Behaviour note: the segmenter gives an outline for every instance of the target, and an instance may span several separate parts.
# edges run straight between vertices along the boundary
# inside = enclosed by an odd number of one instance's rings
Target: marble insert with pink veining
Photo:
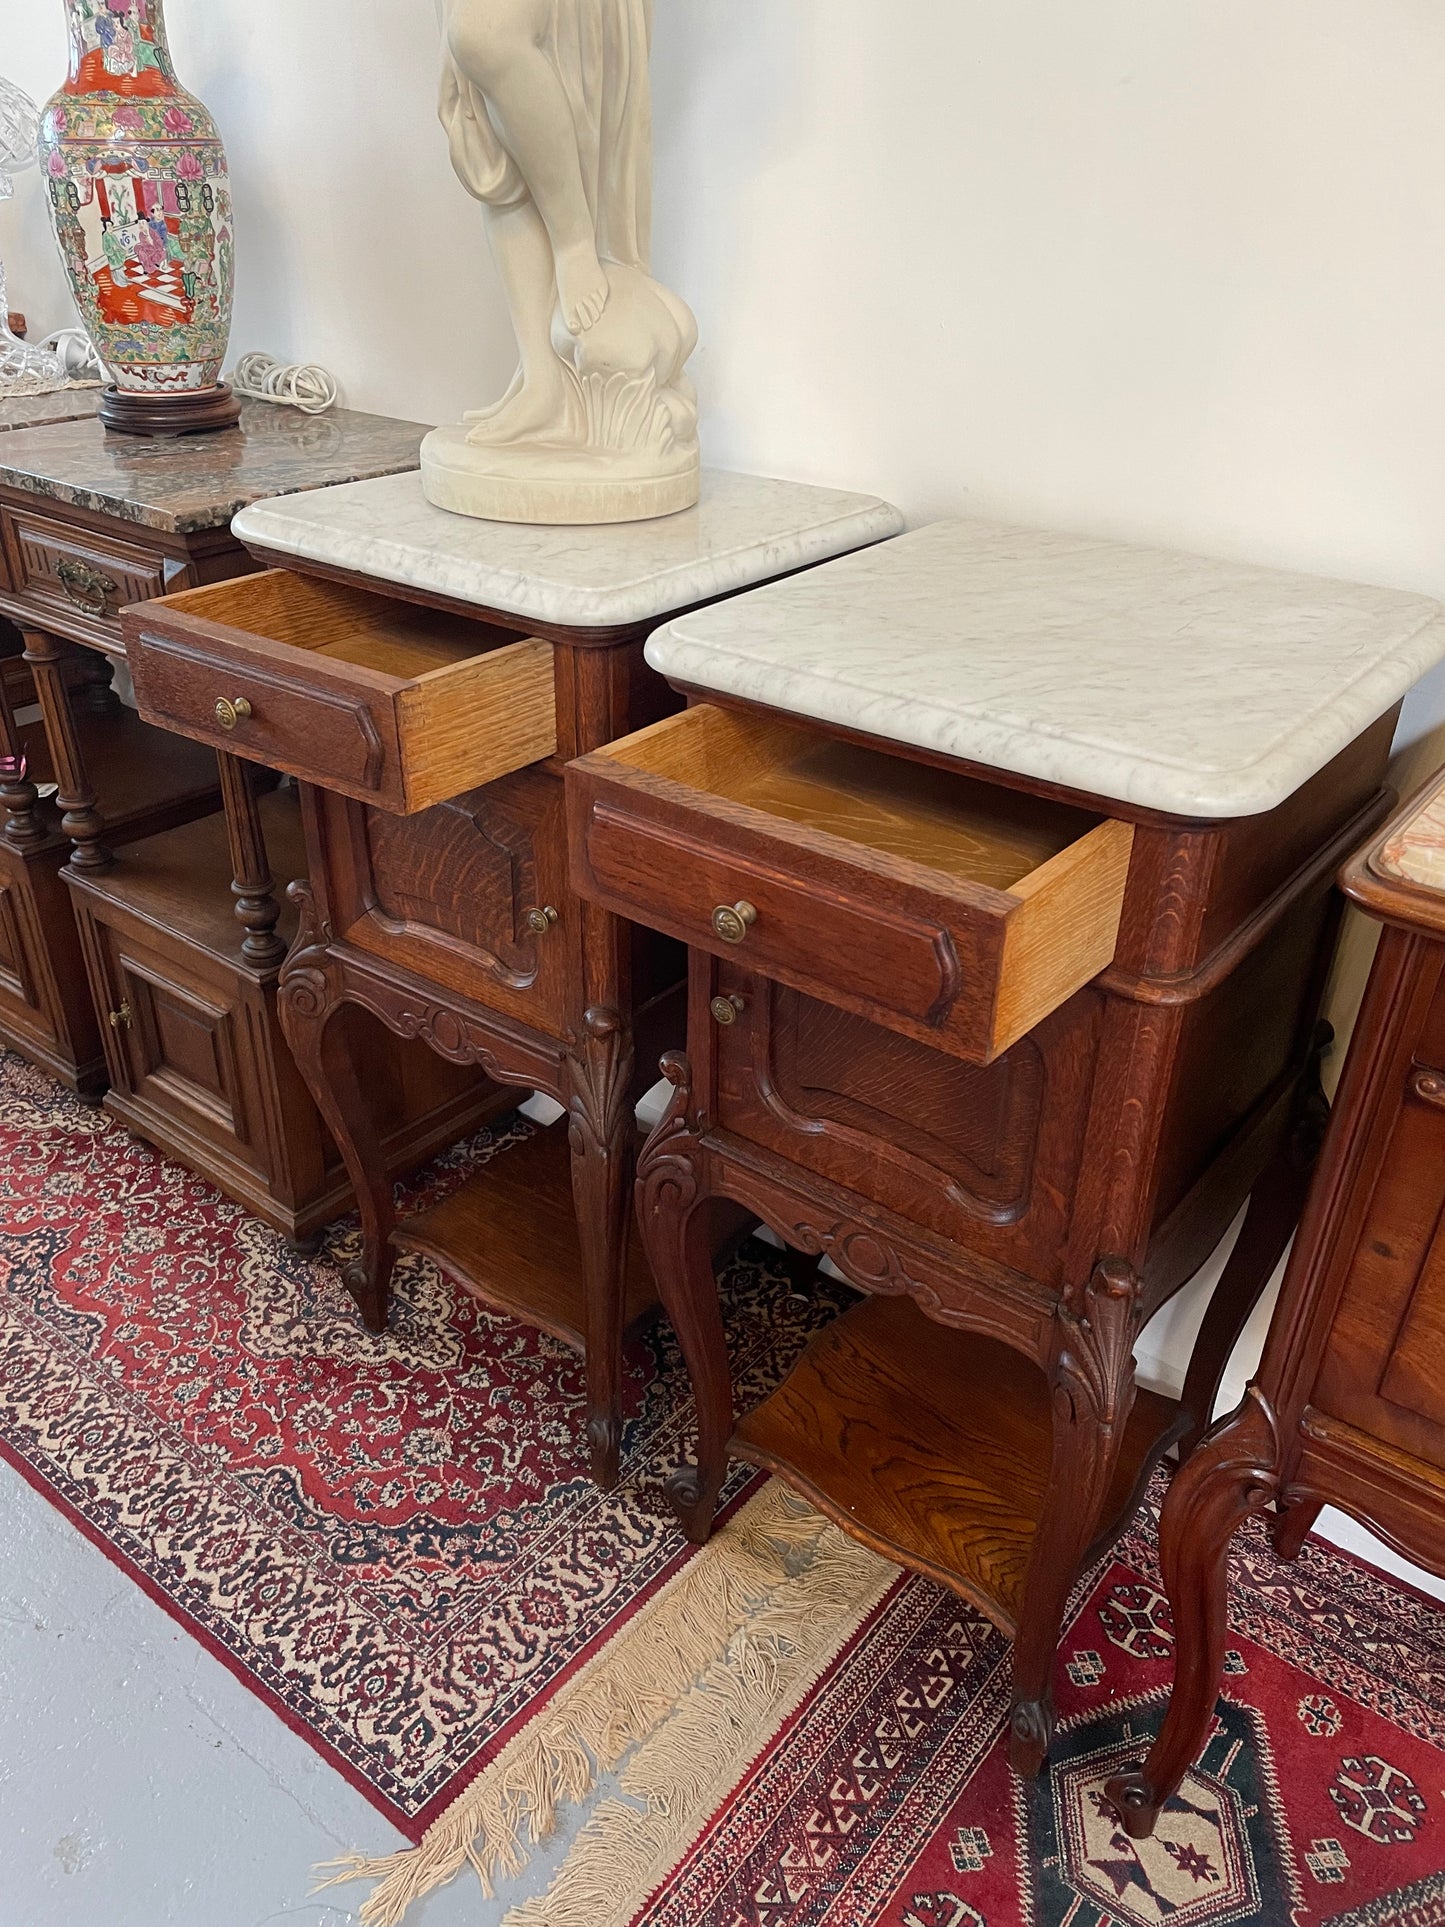
[[[1372,866],[1381,874],[1432,889],[1445,891],[1445,788],[1440,788],[1410,821],[1385,844]]]

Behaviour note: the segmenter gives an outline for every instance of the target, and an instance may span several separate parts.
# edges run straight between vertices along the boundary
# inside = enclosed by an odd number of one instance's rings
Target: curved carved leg
[[[680,1470],[669,1482],[668,1495],[689,1539],[703,1545],[711,1534],[728,1461],[727,1450],[733,1427],[733,1394],[731,1369],[712,1254],[713,1215],[699,1189],[699,1144],[690,1120],[691,1074],[687,1058],[670,1052],[660,1067],[675,1091],[665,1114],[644,1148],[638,1165],[637,1206],[644,1243],[666,1309],[678,1335],[693,1384],[698,1413],[699,1445],[697,1462]]]
[[[1240,1234],[1211,1299],[1191,1359],[1182,1401],[1193,1422],[1181,1443],[1181,1457],[1188,1457],[1208,1430],[1228,1365],[1245,1327],[1263,1295],[1299,1223],[1329,1121],[1330,1109],[1320,1077],[1322,1062],[1334,1037],[1329,1025],[1320,1026],[1315,1049],[1297,1094],[1292,1125],[1283,1144],[1256,1184]]]
[[[622,1364],[631,1201],[635,1161],[635,1128],[629,1096],[634,1068],[630,1035],[617,1011],[595,1006],[585,1014],[582,1041],[569,1060],[572,1088],[569,1129],[574,1199],[579,1229],[586,1296],[587,1435],[593,1480],[606,1492],[618,1484],[622,1429]]]
[[[1238,1411],[1216,1428],[1175,1477],[1163,1514],[1160,1555],[1176,1628],[1176,1681],[1164,1723],[1145,1764],[1111,1779],[1107,1791],[1133,1839],[1148,1838],[1160,1813],[1204,1750],[1217,1702],[1228,1637],[1227,1583],[1228,1555],[1232,1535],[1249,1516],[1269,1505],[1278,1491],[1278,1435],[1270,1408],[1253,1385]]]
[[[1052,1675],[1069,1598],[1086,1555],[1105,1524],[1102,1514],[1135,1395],[1133,1350],[1140,1293],[1140,1278],[1129,1266],[1108,1262],[1098,1265],[1079,1312],[1065,1314],[1053,1372],[1053,1450],[1047,1500],[1036,1533],[1015,1640],[1010,1762],[1022,1778],[1036,1777],[1045,1762],[1053,1734]]]
[[[301,911],[301,933],[280,980],[278,1007],[282,1029],[300,1072],[339,1149],[356,1192],[362,1222],[363,1258],[344,1272],[344,1280],[371,1331],[385,1331],[396,1254],[390,1238],[395,1223],[393,1193],[379,1136],[343,1030],[333,1021],[344,1007],[336,971],[330,965],[325,935],[318,922],[310,886],[297,881],[288,892]]]

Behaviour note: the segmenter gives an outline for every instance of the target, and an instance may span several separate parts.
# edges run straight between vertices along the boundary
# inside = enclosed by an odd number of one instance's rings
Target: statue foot
[[[579,246],[559,252],[556,263],[558,291],[563,317],[572,336],[582,336],[599,321],[608,304],[611,290],[606,271],[592,246]]]
[[[498,402],[486,408],[467,411],[463,417],[463,422],[469,425],[492,420],[517,399],[522,391],[524,382],[523,373],[519,368],[504,394]]]
[[[483,417],[474,421],[466,438],[475,446],[503,446],[534,439],[556,440],[565,437],[569,426],[569,392],[559,362],[554,374],[530,376],[511,398]]]

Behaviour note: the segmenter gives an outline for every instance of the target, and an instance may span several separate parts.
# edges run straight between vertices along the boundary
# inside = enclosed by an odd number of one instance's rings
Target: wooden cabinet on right
[[[1385,924],[1324,1151],[1259,1373],[1239,1410],[1217,1428],[1176,1476],[1163,1516],[1162,1557],[1178,1635],[1176,1686],[1166,1720],[1147,1762],[1109,1787],[1132,1835],[1145,1838],[1203,1749],[1215,1712],[1227,1641],[1227,1560],[1232,1533],[1253,1513],[1274,1507],[1273,1540],[1282,1557],[1294,1558],[1326,1503],[1349,1512],[1410,1559],[1445,1577],[1445,774],[1440,775],[1346,868],[1341,884],[1352,901]]]

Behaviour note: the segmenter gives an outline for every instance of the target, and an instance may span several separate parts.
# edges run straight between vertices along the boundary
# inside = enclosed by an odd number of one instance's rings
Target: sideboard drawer
[[[538,639],[522,640],[482,622],[276,570],[184,593],[126,612],[123,631],[141,714],[161,726],[401,815],[419,812],[554,754],[557,742],[552,644]]]
[[[776,723],[699,706],[573,764],[567,772],[573,877],[580,893],[625,916],[976,1063],[990,1063],[1112,963],[1134,840],[1130,826]]]
[[[165,593],[166,558],[140,544],[133,544],[11,506],[4,510],[4,539],[10,592],[24,607],[16,612],[66,634],[100,642],[115,651],[121,640],[120,611],[129,603],[145,601]]]

